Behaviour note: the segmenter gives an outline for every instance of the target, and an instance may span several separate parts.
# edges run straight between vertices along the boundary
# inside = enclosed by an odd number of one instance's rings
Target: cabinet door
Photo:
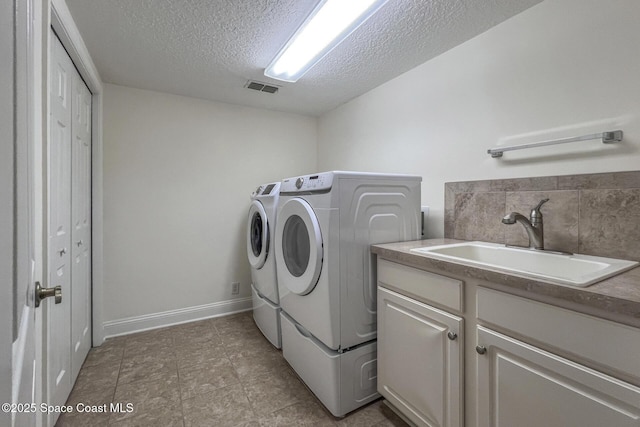
[[[478,330],[478,353],[477,357],[478,379],[478,426],[559,427],[595,427],[610,426],[623,427],[640,426],[640,388],[491,330],[479,325]]]
[[[463,342],[462,319],[384,288],[378,287],[378,391],[408,418],[419,426],[462,426],[463,360],[462,356]]]

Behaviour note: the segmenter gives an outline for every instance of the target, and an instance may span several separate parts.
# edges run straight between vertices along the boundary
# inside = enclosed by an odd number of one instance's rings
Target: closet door
[[[49,216],[48,233],[48,287],[61,286],[62,300],[59,304],[54,304],[52,298],[46,299],[47,321],[46,329],[47,387],[47,403],[51,405],[60,405],[64,404],[71,390],[73,382],[70,363],[71,327],[71,201],[72,83],[76,71],[68,55],[55,35],[51,33],[50,94],[50,134],[48,150],[48,212]]]
[[[75,379],[91,346],[91,240],[91,94],[79,74],[75,71],[72,86],[73,100],[72,105],[71,192],[71,260],[72,264],[71,287],[71,359],[72,378]]]
[[[55,305],[51,299],[47,299],[46,351],[47,367],[47,400],[50,405],[61,405],[65,403],[91,345],[91,122],[91,95],[58,38],[51,31],[50,96],[50,140],[48,150],[49,167],[48,180],[49,246],[49,287],[62,286],[62,302]],[[58,414],[50,414],[54,419]]]

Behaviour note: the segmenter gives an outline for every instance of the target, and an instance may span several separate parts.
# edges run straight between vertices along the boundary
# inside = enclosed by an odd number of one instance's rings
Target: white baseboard
[[[223,316],[245,311],[252,309],[252,297],[248,297],[180,309],[108,321],[103,323],[105,338],[131,334],[138,332],[190,322],[210,318]]]

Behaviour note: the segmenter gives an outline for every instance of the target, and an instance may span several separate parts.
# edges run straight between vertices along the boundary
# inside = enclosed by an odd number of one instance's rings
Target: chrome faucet
[[[524,226],[529,238],[529,249],[544,250],[543,221],[543,217],[540,210],[542,205],[550,200],[548,198],[540,201],[536,207],[531,210],[529,219],[517,212],[511,212],[502,219],[502,223],[510,225],[518,222]]]

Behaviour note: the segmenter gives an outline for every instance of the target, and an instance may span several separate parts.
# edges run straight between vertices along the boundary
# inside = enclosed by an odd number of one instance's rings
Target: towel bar
[[[486,151],[494,158],[502,157],[503,152],[553,145],[582,141],[598,139],[602,139],[602,143],[608,144],[622,141],[623,135],[623,130],[616,130],[615,131],[611,131],[574,137],[559,139],[527,144],[489,149]]]

